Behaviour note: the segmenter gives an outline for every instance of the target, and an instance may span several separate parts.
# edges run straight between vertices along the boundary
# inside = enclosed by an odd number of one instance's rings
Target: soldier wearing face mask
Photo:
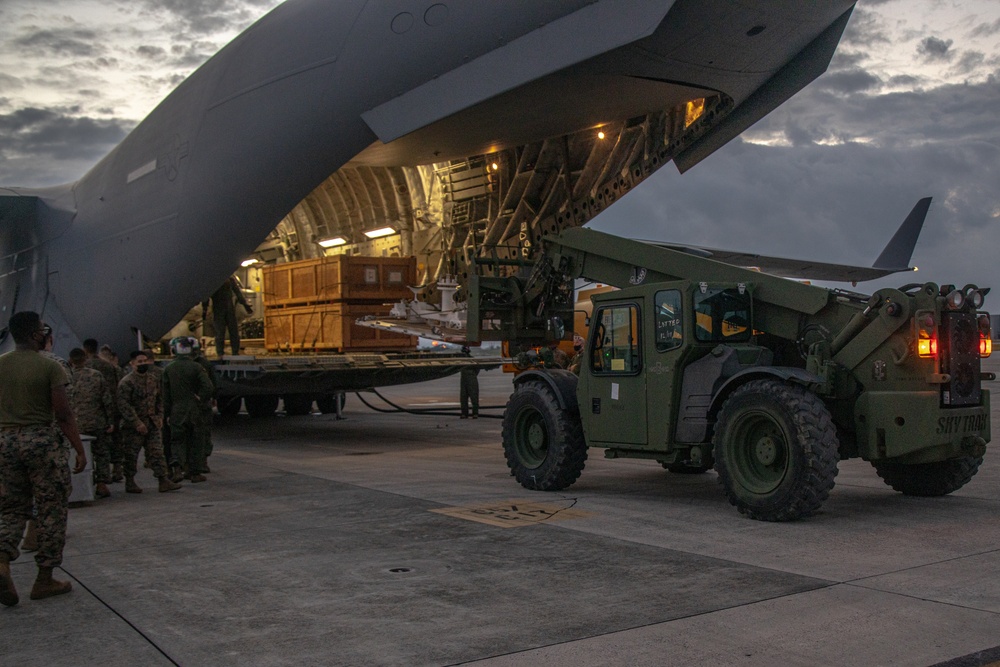
[[[182,487],[169,479],[169,473],[163,451],[161,432],[163,425],[163,408],[161,387],[157,376],[148,372],[152,361],[144,351],[136,351],[131,354],[132,371],[123,378],[118,386],[118,405],[122,420],[122,433],[125,455],[123,463],[127,493],[142,493],[135,479],[139,451],[144,449],[146,461],[159,481],[158,491],[163,492],[172,491]]]

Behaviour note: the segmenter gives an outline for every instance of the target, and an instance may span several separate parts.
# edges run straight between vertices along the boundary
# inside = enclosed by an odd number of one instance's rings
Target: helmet
[[[197,340],[196,338],[185,336],[173,338],[170,342],[170,349],[172,354],[180,356],[181,355],[191,355],[197,344]]]

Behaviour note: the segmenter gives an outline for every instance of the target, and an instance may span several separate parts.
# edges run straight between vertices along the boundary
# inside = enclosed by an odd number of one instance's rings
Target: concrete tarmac
[[[127,495],[115,484],[112,498],[72,509],[63,568],[75,587],[71,594],[38,602],[27,599],[36,568],[29,553],[11,565],[21,605],[0,609],[0,665],[39,665],[396,665],[567,666],[600,665],[986,665],[1000,659],[1000,457],[991,452],[973,482],[947,498],[906,498],[883,484],[869,464],[858,460],[842,462],[836,486],[820,513],[799,522],[774,524],[747,520],[727,503],[714,474],[672,475],[653,461],[607,461],[594,449],[579,482],[561,493],[527,492],[509,476],[500,445],[500,420],[377,413],[350,394],[343,422],[329,415],[252,420],[244,414],[217,425],[209,481],[160,495],[148,470],[140,474],[143,495]],[[456,409],[458,377],[384,390],[383,394],[408,407]],[[484,405],[503,405],[510,391],[510,377],[494,370],[480,375]]]

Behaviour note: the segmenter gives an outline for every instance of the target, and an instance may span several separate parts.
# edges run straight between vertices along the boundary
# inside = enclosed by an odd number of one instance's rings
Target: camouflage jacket
[[[118,371],[114,365],[98,357],[89,357],[86,363],[86,367],[99,371],[102,375],[107,385],[111,387],[112,393],[116,393],[120,378],[118,374]],[[115,414],[114,417],[117,421],[118,415],[118,407],[116,401],[113,409]]]
[[[148,426],[151,419],[158,426],[162,423],[163,411],[162,394],[160,385],[155,376],[148,373],[138,373],[133,371],[125,376],[118,385],[118,405],[125,428],[137,429],[138,423],[144,423]]]
[[[71,407],[81,433],[96,435],[103,433],[112,422],[114,411],[114,401],[112,393],[101,373],[93,369],[85,368],[71,368],[69,372],[70,384],[67,389]]]

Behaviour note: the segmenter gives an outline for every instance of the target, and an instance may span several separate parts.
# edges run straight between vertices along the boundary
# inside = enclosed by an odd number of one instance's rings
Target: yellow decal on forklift
[[[625,371],[625,359],[622,358],[618,359],[611,359],[611,371]]]
[[[565,505],[547,504],[517,499],[501,501],[479,506],[442,508],[429,511],[449,516],[488,524],[505,528],[512,528],[548,522],[593,516],[590,512],[574,509],[575,500],[568,500]]]

